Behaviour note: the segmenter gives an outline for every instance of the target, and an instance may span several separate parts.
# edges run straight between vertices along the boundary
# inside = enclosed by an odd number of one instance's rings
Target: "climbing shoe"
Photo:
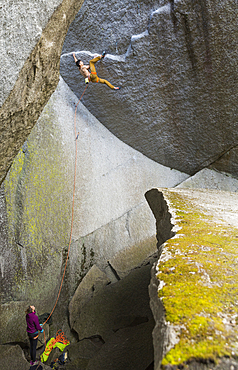
[[[102,58],[104,58],[106,54],[106,51],[103,51],[102,54]]]

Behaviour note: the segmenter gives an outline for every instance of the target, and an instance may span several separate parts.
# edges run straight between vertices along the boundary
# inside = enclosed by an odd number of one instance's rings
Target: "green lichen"
[[[238,329],[235,321],[238,315],[237,297],[238,293],[238,253],[237,240],[238,230],[223,223],[216,223],[212,217],[195,208],[193,204],[181,194],[173,192],[167,194],[171,207],[176,210],[176,223],[180,228],[176,237],[169,240],[165,243],[163,254],[169,256],[169,259],[162,259],[159,265],[158,279],[166,283],[158,293],[164,305],[166,314],[166,321],[175,328],[179,335],[179,341],[164,357],[162,364],[178,365],[194,358],[211,359],[215,361],[222,356],[231,356],[237,354],[237,345]]]
[[[15,159],[4,184],[9,227],[8,232],[10,246],[15,260],[15,275],[13,281],[12,293],[15,300],[31,299],[31,297],[46,296],[57,283],[62,261],[62,251],[69,241],[73,183],[69,181],[69,173],[68,153],[62,150],[62,143],[61,132],[57,123],[57,114],[54,107],[54,96],[46,107],[38,123],[32,131],[27,141]],[[51,280],[47,279],[50,274],[52,276]]]

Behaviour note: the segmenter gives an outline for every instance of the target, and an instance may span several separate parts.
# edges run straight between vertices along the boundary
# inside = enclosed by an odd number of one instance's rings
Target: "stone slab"
[[[203,359],[202,363],[212,361],[225,361],[225,357],[230,357],[236,361],[238,331],[237,326],[238,313],[236,301],[237,293],[237,266],[238,220],[237,216],[238,206],[238,194],[224,191],[195,189],[157,189],[158,199],[167,203],[171,219],[167,218],[173,229],[175,235],[164,243],[162,253],[155,270],[151,288],[151,306],[155,314],[156,326],[154,333],[155,352],[161,354],[161,358],[155,357],[155,370],[160,369],[161,360],[164,366],[176,365],[180,367],[196,359],[191,368],[203,369],[203,364],[199,365],[199,359]],[[159,307],[156,308],[158,298],[153,293],[156,286],[154,282],[155,277],[159,280],[158,295],[164,307],[165,317],[158,318]],[[149,191],[153,193],[155,198],[156,189]],[[163,336],[162,351],[160,341]],[[158,213],[157,226],[160,217]],[[232,362],[225,367],[232,366]],[[151,201],[151,209],[153,205]]]
[[[70,324],[73,329],[75,321],[79,316],[84,306],[93,296],[95,294],[99,291],[105,286],[111,282],[107,277],[105,273],[103,273],[95,264],[88,272],[79,285],[69,305],[69,316]]]
[[[18,345],[12,346],[14,345],[1,345],[0,348],[0,368],[6,370],[20,370],[18,369],[25,370],[29,370],[30,366],[29,362],[27,362],[20,346]]]
[[[86,338],[92,337],[96,335],[100,335],[104,342],[110,341],[110,337],[115,332],[121,329],[135,325],[138,322],[146,322],[150,320],[152,314],[149,307],[148,288],[150,277],[150,272],[151,266],[148,265],[134,270],[123,279],[113,284],[108,285],[102,289],[90,299],[86,302],[80,311],[80,314],[76,317],[72,327],[78,334],[80,340]]]
[[[190,188],[211,189],[220,190],[233,192],[237,192],[238,190],[238,180],[230,175],[206,168],[200,171],[193,176],[192,176],[180,184],[175,187],[180,188]]]

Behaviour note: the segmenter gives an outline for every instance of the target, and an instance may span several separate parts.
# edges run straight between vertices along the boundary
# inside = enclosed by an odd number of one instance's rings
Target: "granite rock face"
[[[19,345],[0,345],[0,368],[3,370],[28,370],[31,368],[30,364],[26,359],[24,354],[23,351]],[[52,369],[50,367],[44,364],[41,364],[38,369],[48,370]]]
[[[178,185],[175,187],[182,188],[193,188],[221,190],[225,191],[236,192],[238,191],[238,180],[232,176],[226,173],[222,173],[216,170],[205,168]]]
[[[79,343],[72,345],[73,349],[69,349],[69,356],[72,362],[65,368],[79,370],[84,369],[91,370],[95,369],[102,370],[106,368],[109,370],[118,370],[123,369],[132,370],[136,369],[141,370],[145,370],[153,361],[153,351],[152,332],[154,325],[154,321],[151,310],[150,311],[148,288],[150,277],[151,264],[149,263],[145,266],[139,267],[130,272],[126,277],[114,283],[104,286],[101,284],[96,287],[97,283],[102,277],[95,268],[88,273],[80,284],[76,293],[70,304],[69,310],[72,329],[78,333]],[[79,293],[85,290],[86,285],[89,290],[80,302],[78,301]],[[93,282],[93,277],[95,281],[94,289],[90,289]],[[78,348],[78,357],[74,353],[76,348]],[[84,359],[85,366],[81,365]],[[82,345],[86,350],[81,350]]]
[[[20,72],[30,54],[39,40],[43,31],[57,7],[62,3],[62,0],[53,0],[49,2],[46,0],[40,0],[36,2],[31,0],[29,1],[14,2],[3,0],[1,5],[1,14],[3,21],[1,29],[1,42],[0,48],[2,62],[1,67],[2,74],[1,79],[2,83],[0,93],[0,107],[4,102],[14,87]]]
[[[235,147],[223,155],[216,161],[211,165],[211,168],[219,171],[231,173],[237,180],[238,178],[238,148],[237,146]]]
[[[238,203],[238,194],[216,190],[168,189],[153,189],[146,194],[146,198],[154,214],[157,192],[157,203],[168,204],[168,226],[177,234],[165,242],[158,263],[153,267],[150,288],[151,306],[156,323],[153,333],[155,356],[155,369],[170,369],[236,369],[238,365],[236,354],[238,330],[237,325],[238,312],[236,303],[237,291],[237,253],[238,221],[237,217]],[[161,214],[157,213],[156,219],[158,228],[161,220],[166,218]]]
[[[98,2],[92,1],[85,2],[69,29],[63,48],[63,54],[61,58],[61,74],[72,90],[79,96],[83,90],[83,79],[71,58],[73,50],[86,63],[95,55],[106,49],[108,53],[103,61],[97,62],[97,70],[99,77],[105,78],[115,85],[121,85],[122,89],[116,92],[101,84],[89,84],[90,94],[82,100],[89,111],[113,133],[123,141],[157,162],[187,173],[192,174],[209,165],[238,145],[238,136],[236,127],[238,110],[237,105],[238,90],[237,75],[238,37],[237,22],[238,10],[233,1],[229,0],[218,1],[211,3],[206,0],[186,1],[111,1],[109,8],[107,0]],[[228,172],[234,173],[234,168],[237,164],[237,157],[233,156],[234,161],[228,168]]]
[[[74,116],[77,99],[61,78],[57,89],[44,109],[42,115],[18,154],[1,188],[0,204],[1,214],[0,275],[1,297],[0,318],[1,324],[0,343],[23,341],[27,340],[24,313],[26,306],[33,302],[39,313],[50,312],[57,294],[70,235],[75,152]],[[188,178],[187,174],[172,170],[150,160],[115,137],[93,117],[83,105],[79,104],[76,116],[76,131],[80,133],[77,142],[77,171],[72,244],[63,293],[58,312],[53,321],[59,324],[64,316],[62,328],[67,335],[71,335],[67,322],[67,307],[64,303],[69,301],[81,280],[94,264],[103,269],[111,279],[117,279],[113,273],[113,265],[122,277],[156,251],[154,219],[143,196],[144,191],[157,185],[173,187]],[[127,250],[131,257],[128,265]]]
[[[4,75],[9,81],[3,91],[1,98],[3,104],[0,111],[0,153],[3,153],[0,158],[0,185],[7,173],[15,157],[37,121],[45,105],[56,88],[59,80],[59,68],[61,49],[69,26],[83,2],[83,0],[63,0],[62,2],[54,0],[49,7],[45,1],[37,2],[38,6],[27,2],[18,6],[13,2],[5,1],[1,9],[7,19],[12,17],[10,25],[5,21],[2,33],[6,32],[7,36],[3,42],[4,56],[6,52],[11,52],[3,69]],[[18,63],[16,50],[11,50],[11,45],[15,43],[20,36],[22,44],[28,38],[26,46],[20,45],[23,49],[19,54],[20,64],[16,67],[14,66]],[[38,21],[30,34],[30,10]],[[46,12],[45,17],[36,15],[39,11],[41,5],[46,7]],[[15,29],[14,25],[22,21],[22,27]],[[9,74],[11,74],[12,66],[15,71],[12,78],[8,79]],[[22,29],[27,30],[25,36],[21,38]],[[8,27],[15,31],[8,34]],[[54,8],[60,4],[60,6],[53,12]],[[22,16],[18,18],[19,12],[22,12]],[[42,32],[40,25],[45,26]],[[14,58],[10,57],[14,53]]]
[[[25,370],[29,370],[30,365],[26,360],[24,356],[23,352],[20,346],[18,345],[14,346],[8,345],[4,345],[6,346],[0,346],[0,365],[1,369],[8,370],[16,370],[20,369]]]

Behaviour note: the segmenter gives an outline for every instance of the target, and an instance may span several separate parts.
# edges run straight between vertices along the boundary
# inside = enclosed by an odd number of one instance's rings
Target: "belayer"
[[[31,359],[30,364],[35,366],[36,362],[36,350],[38,338],[39,335],[38,332],[43,332],[42,325],[39,324],[39,320],[38,317],[35,312],[35,307],[32,305],[30,305],[25,312],[26,312],[27,331],[30,342],[30,353]]]
[[[97,82],[104,83],[112,89],[117,90],[121,89],[119,88],[121,87],[116,87],[114,86],[108,81],[104,79],[102,79],[98,77],[96,72],[95,63],[105,57],[106,53],[105,50],[101,55],[89,61],[89,65],[84,65],[84,64],[81,60],[77,60],[77,59],[74,52],[73,54],[74,60],[79,69],[80,73],[82,74],[85,79],[85,83],[87,83],[90,81],[94,83],[99,83]]]

